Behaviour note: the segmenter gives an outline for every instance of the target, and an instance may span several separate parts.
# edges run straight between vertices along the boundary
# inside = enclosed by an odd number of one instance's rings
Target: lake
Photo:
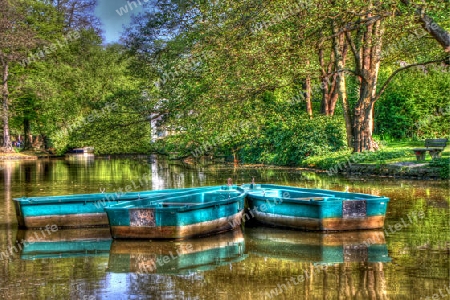
[[[0,162],[0,192],[2,196],[0,210],[0,299],[303,299],[421,299],[446,299],[450,293],[450,254],[449,181],[419,181],[385,178],[329,176],[325,173],[291,169],[259,167],[236,167],[232,165],[206,163],[195,165],[143,156],[129,157],[73,157],[67,158]],[[18,229],[12,198],[19,197],[119,191],[131,183],[133,191],[168,188],[178,188],[226,184],[228,178],[232,178],[234,184],[249,183],[253,176],[257,183],[268,183],[384,195],[390,198],[384,230],[337,233],[305,232],[258,226],[249,222],[242,229],[214,236],[178,241],[111,240],[108,228],[58,230],[52,231]],[[35,237],[39,241],[7,254],[8,250],[21,240]],[[145,184],[134,184],[144,177],[151,179]]]

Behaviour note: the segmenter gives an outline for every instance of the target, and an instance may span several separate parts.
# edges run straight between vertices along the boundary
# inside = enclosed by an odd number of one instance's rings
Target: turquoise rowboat
[[[113,238],[119,238],[178,239],[196,236],[200,236],[232,230],[237,226],[231,226],[242,218],[245,196],[245,192],[235,186],[225,186],[213,191],[209,190],[183,195],[166,195],[114,205],[105,208],[108,218]]]
[[[108,267],[108,272],[119,273],[146,274],[190,274],[195,272],[212,270],[218,267],[241,261],[248,257],[245,253],[245,241],[241,228],[236,230],[227,232],[212,236],[199,238],[182,240],[175,242],[168,240],[151,241],[145,240],[114,240],[111,246]]]
[[[20,228],[42,228],[48,225],[55,225],[61,228],[108,226],[108,220],[104,208],[109,206],[128,201],[132,201],[164,195],[187,194],[200,191],[216,190],[221,187],[215,186],[211,187],[156,190],[149,191],[120,193],[106,193],[80,194],[60,196],[26,197],[18,198],[14,198],[17,220]]]
[[[243,221],[252,219],[268,225],[286,227],[305,230],[334,231],[349,230],[372,229],[383,228],[387,206],[390,198],[357,193],[341,192],[317,189],[298,188],[286,186],[266,184],[249,184],[241,186],[247,193],[248,210],[243,217]]]

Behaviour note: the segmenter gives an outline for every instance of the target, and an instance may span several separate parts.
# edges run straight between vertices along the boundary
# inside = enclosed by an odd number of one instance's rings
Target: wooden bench
[[[426,139],[425,142],[425,148],[416,148],[411,150],[414,151],[414,152],[418,161],[425,160],[425,156],[427,151],[429,151],[430,156],[434,159],[439,158],[441,153],[444,149],[446,146],[448,139],[444,138],[446,139]]]

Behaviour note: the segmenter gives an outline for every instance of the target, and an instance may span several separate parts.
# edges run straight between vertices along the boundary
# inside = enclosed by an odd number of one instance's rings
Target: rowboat
[[[277,228],[253,227],[255,228],[246,228],[246,235],[249,241],[247,249],[248,253],[267,258],[273,258],[291,261],[313,263],[317,265],[332,265],[340,263],[362,262],[371,263],[375,263],[379,262],[384,263],[392,261],[390,260],[383,230],[346,231],[338,232],[299,232],[295,230],[285,230]]]
[[[108,206],[128,201],[133,201],[163,195],[187,194],[200,191],[216,190],[221,188],[217,186],[213,187],[155,190],[149,191],[118,193],[100,193],[57,196],[28,197],[14,198],[17,220],[20,228],[42,228],[48,225],[54,225],[60,228],[106,226],[108,226],[108,220],[104,208]]]
[[[94,147],[83,147],[79,148],[73,148],[71,152],[70,150],[70,153],[74,153],[78,154],[83,153],[94,153]]]
[[[20,258],[24,260],[30,260],[54,258],[92,257],[108,257],[112,241],[112,239],[108,228],[83,228],[59,230],[37,230],[29,229],[25,230],[21,229],[17,232],[16,240],[21,242]]]
[[[217,235],[192,239],[186,239],[175,242],[167,240],[152,241],[140,240],[114,240],[111,246],[108,266],[108,270],[113,273],[152,274],[188,274],[199,271],[205,271],[212,270],[220,266],[227,265],[244,260],[247,256],[245,253],[245,242],[243,234],[239,227],[237,230],[225,232]]]
[[[335,231],[347,230],[376,229],[383,227],[388,202],[390,198],[365,194],[333,191],[328,190],[300,188],[268,184],[249,184],[241,186],[247,194],[248,209],[242,220],[248,220],[253,219],[264,224],[306,230]]]
[[[201,190],[197,192],[181,195],[168,194],[141,200],[133,201],[105,207],[113,238],[138,238],[161,239],[167,238],[176,239],[212,234],[235,229],[234,223],[241,219],[244,207],[245,192],[236,186],[224,186],[214,190]]]

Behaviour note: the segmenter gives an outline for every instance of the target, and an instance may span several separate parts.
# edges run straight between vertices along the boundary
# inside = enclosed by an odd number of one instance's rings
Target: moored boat
[[[305,230],[334,231],[349,230],[374,229],[383,228],[389,198],[365,194],[333,191],[329,190],[300,188],[286,186],[266,184],[251,184],[242,186],[247,192],[248,210],[244,217],[250,219],[254,218],[255,220],[268,225],[286,227]]]
[[[70,150],[70,153],[80,154],[85,153],[94,153],[94,147],[82,147],[80,148],[73,148],[71,152]]]
[[[162,239],[166,238],[177,239],[205,235],[227,231],[235,228],[232,224],[241,219],[244,207],[244,200],[246,193],[241,189],[234,186],[225,186],[213,191],[209,190],[183,195],[166,195],[114,205],[105,208],[108,218],[113,238],[139,238]]]
[[[208,187],[177,189],[172,189],[119,193],[100,193],[57,196],[28,197],[14,198],[17,220],[20,228],[41,228],[50,225],[55,225],[62,228],[81,227],[108,226],[108,220],[104,208],[105,207],[127,201],[133,201],[168,194],[172,195],[179,194],[183,194],[201,191],[215,190],[221,188],[217,186]]]

